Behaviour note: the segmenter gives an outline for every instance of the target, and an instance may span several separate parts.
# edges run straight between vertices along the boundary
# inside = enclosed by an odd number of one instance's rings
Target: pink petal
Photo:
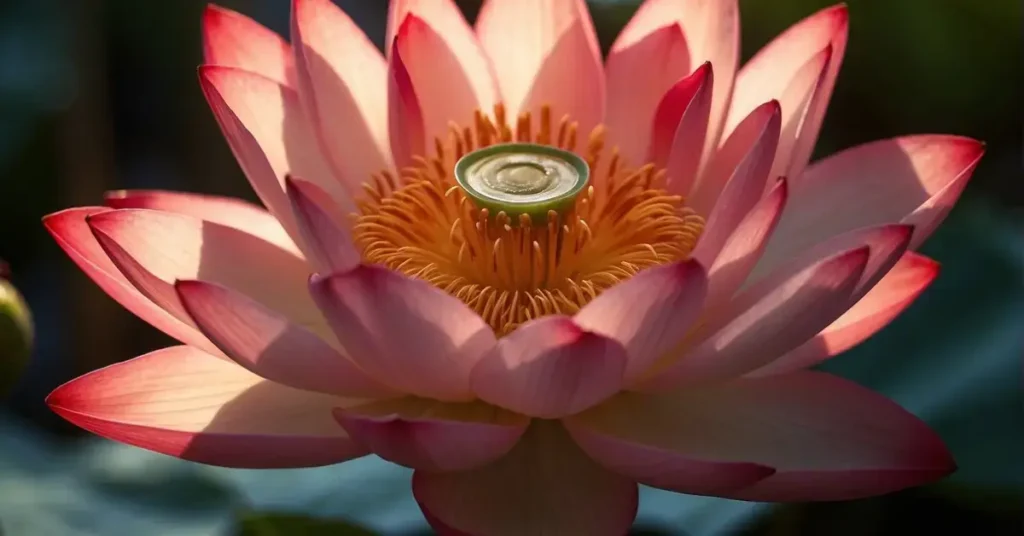
[[[763,278],[768,274],[781,270],[783,266],[801,265],[832,256],[844,251],[864,246],[870,248],[870,257],[862,277],[852,297],[851,305],[862,296],[886,273],[890,270],[906,250],[913,231],[911,226],[900,224],[889,224],[856,229],[830,238],[798,252],[785,252],[782,256],[778,250],[768,249],[759,261],[748,281],[755,282]]]
[[[449,121],[464,126],[471,125],[477,108],[488,113],[499,99],[490,64],[483,52],[474,32],[453,0],[396,0],[390,4],[386,48],[390,54],[394,45],[403,47],[402,56],[413,80],[413,85],[426,115],[425,131],[428,141],[438,137],[447,138]],[[410,28],[401,30],[408,23]]]
[[[577,447],[558,423],[535,421],[516,447],[506,456],[487,466],[463,472],[431,473],[417,470],[413,477],[413,493],[431,526],[442,535],[463,534],[497,536],[519,536],[528,534],[620,536],[626,533],[634,520],[638,503],[637,486],[630,480],[613,474],[594,463]]]
[[[655,115],[650,156],[649,160],[659,166],[668,166],[667,191],[687,197],[697,177],[704,145],[710,109],[713,81],[711,63],[705,63],[690,76],[681,80],[670,89],[659,104]]]
[[[43,223],[59,245],[83,272],[110,296],[132,313],[175,339],[217,355],[221,352],[193,326],[180,320],[137,290],[111,261],[90,230],[86,222],[88,217],[112,211],[102,207],[82,207],[69,209],[43,217]]]
[[[795,24],[763,48],[742,67],[737,77],[730,118],[737,121],[749,110],[768,99],[781,97],[799,72],[815,55],[829,47],[830,53],[828,64],[807,104],[799,129],[799,134],[789,152],[791,165],[775,170],[779,174],[786,174],[792,181],[797,181],[811,154],[844,56],[848,31],[848,12],[845,5],[841,4],[820,11]],[[790,110],[784,105],[782,110],[788,114]]]
[[[528,418],[478,402],[460,403],[448,403],[410,397],[336,410],[335,416],[338,421],[357,442],[384,459],[412,468],[428,471],[463,471],[487,464],[507,454],[519,440],[530,422]]]
[[[631,415],[644,415],[643,419],[634,419],[634,426],[673,432],[692,442],[694,455],[709,460],[755,463],[775,468],[777,473],[747,488],[719,495],[746,500],[795,502],[849,500],[888,493],[933,481],[952,472],[956,467],[940,438],[924,423],[889,400],[848,381],[822,373],[805,371],[779,376],[737,381],[701,389],[680,390],[660,396],[647,397],[631,409]]]
[[[472,389],[481,399],[492,404],[534,417],[549,419],[559,418],[582,411],[607,399],[622,388],[628,360],[626,349],[616,340],[586,330],[567,317],[547,316],[525,323],[498,341],[494,351],[484,356],[472,371]]]
[[[225,285],[255,299],[272,310],[279,312],[294,322],[328,334],[325,323],[306,290],[309,269],[303,260],[265,241],[232,228],[184,215],[150,210],[129,209],[106,212],[89,217],[88,223],[100,244],[126,277],[144,294],[183,321],[191,323],[190,317],[183,308],[173,287],[175,281],[181,279],[197,279]]]
[[[298,236],[290,205],[284,190],[284,180],[287,175],[293,174],[314,182],[338,199],[344,199],[349,195],[338,180],[334,178],[318,148],[313,130],[306,117],[296,92],[264,77],[232,68],[207,66],[199,69],[200,83],[209,104],[235,156],[257,194],[273,215],[278,219],[293,238]]]
[[[920,135],[873,142],[843,151],[810,166],[804,174],[799,187],[792,187],[789,205],[770,243],[766,254],[785,256],[828,238],[853,229],[907,220],[916,227],[910,247],[915,249],[942,220],[955,202],[984,152],[984,146],[979,142],[966,138],[936,135]],[[927,211],[918,211],[921,206],[930,206]]]
[[[681,26],[677,23],[671,23],[652,31],[628,47],[613,46],[605,62],[605,76],[607,91],[607,109],[605,115],[605,125],[608,129],[608,140],[610,144],[619,148],[621,153],[632,165],[641,165],[647,161],[653,140],[657,142],[657,129],[652,141],[651,124],[658,128],[656,110],[668,91],[681,80],[690,75],[689,53]],[[671,145],[682,110],[681,108],[668,132],[662,133],[668,140],[661,140],[661,145]],[[688,99],[675,99],[684,109],[692,97],[692,92]],[[667,162],[666,158],[660,164],[663,168]],[[650,65],[657,65],[661,67],[653,70]]]
[[[928,287],[938,274],[939,264],[926,257],[907,251],[895,266],[849,310],[808,342],[747,376],[761,376],[787,373],[812,366],[852,348],[872,336],[899,315]]]
[[[736,0],[694,1],[664,0],[646,0],[620,34],[613,47],[613,51],[630,47],[653,31],[671,24],[680,24],[689,52],[688,68],[692,69],[706,62],[710,62],[716,72],[703,160],[705,163],[719,145],[725,114],[728,109],[739,58],[739,12]]]
[[[106,193],[105,205],[117,209],[127,209],[132,208],[160,210],[188,215],[237,229],[260,238],[292,253],[301,256],[301,252],[276,218],[263,208],[239,199],[200,194],[157,190],[119,190]]]
[[[277,34],[242,14],[210,3],[202,15],[204,59],[206,64],[237,68],[258,74],[271,79],[283,85],[294,86],[295,76],[291,47]]]
[[[778,101],[770,101],[755,109],[731,134],[719,152],[715,154],[700,182],[696,185],[687,204],[699,213],[705,215],[708,221],[699,246],[711,253],[717,252],[742,219],[763,195],[770,177],[769,172],[780,140],[781,114]]]
[[[565,420],[565,426],[578,445],[593,459],[611,471],[650,486],[682,493],[702,495],[719,495],[743,488],[771,476],[775,471],[772,467],[748,461],[725,461],[704,447],[705,440],[700,430],[685,429],[677,423],[680,419],[671,410],[675,410],[658,396],[635,393],[623,393],[597,407]]]
[[[710,266],[708,273],[708,288],[706,302],[709,307],[715,307],[721,300],[729,300],[747,278],[758,262],[776,225],[781,217],[788,197],[788,182],[782,177],[776,184],[773,189],[752,208],[717,252],[698,246],[693,255],[696,260],[706,266]]]
[[[439,30],[414,13],[408,13],[396,33],[393,43],[392,58],[399,56],[409,78],[409,83],[418,103],[420,113],[405,117],[399,117],[400,128],[422,129],[424,138],[429,143],[436,139],[447,140],[450,132],[449,122],[463,127],[472,125],[476,110],[490,111],[497,100],[496,92],[480,51],[474,48],[474,69],[462,64],[457,50],[451,47]],[[390,110],[392,114],[401,113],[405,105]],[[409,124],[413,121],[422,121],[422,124]]]
[[[427,154],[424,113],[414,89],[412,78],[398,47],[393,47],[388,67],[387,89],[388,103],[388,124],[390,135],[390,146],[396,166],[400,169],[415,165],[414,156]]]
[[[314,184],[303,180],[289,177],[286,181],[286,192],[292,204],[302,241],[310,253],[310,260],[319,273],[326,273],[349,270],[360,262],[361,256],[354,243],[347,222],[341,221],[344,210],[340,208],[328,194]]]
[[[625,379],[627,384],[636,380],[665,353],[680,342],[701,313],[707,288],[705,269],[695,261],[686,261],[648,269],[602,293],[574,316],[573,321],[583,329],[604,335],[621,343],[627,351],[628,362],[626,366]]]
[[[805,123],[810,108],[818,106],[822,87],[826,78],[832,61],[833,53],[831,46],[827,46],[807,61],[794,75],[789,84],[778,98],[782,111],[782,129],[779,145],[771,171],[772,176],[788,175],[799,181],[799,176],[790,175],[794,170],[793,154],[798,142],[803,135],[802,129]],[[801,171],[806,164],[806,159],[797,166]]]
[[[184,307],[201,331],[213,341],[236,363],[262,378],[294,388],[356,398],[379,398],[396,394],[368,377],[345,356],[312,332],[240,293],[213,283],[186,280],[176,282],[175,287]]]
[[[500,92],[511,117],[523,112],[539,114],[541,106],[550,104],[554,120],[566,115],[579,124],[578,131],[585,136],[601,122],[605,108],[605,82],[600,53],[592,21],[583,0],[527,0],[512,2],[497,0],[487,0],[481,8],[476,27],[483,49],[492,62]]]
[[[319,142],[308,150],[320,149],[334,173],[350,196],[361,195],[361,185],[370,179],[371,175],[391,168],[387,125],[386,64],[384,58],[356,24],[330,0],[293,0],[291,34],[294,42],[298,88],[314,137],[309,140]],[[318,182],[317,178],[293,169],[297,176]],[[318,183],[335,197],[336,192]]]
[[[413,395],[447,401],[472,400],[469,384],[470,369],[496,344],[493,332],[478,315],[462,302],[424,281],[412,279],[378,266],[361,265],[349,271],[314,279],[310,286],[314,298],[327,317],[339,340],[358,366],[380,382]]]
[[[815,263],[796,272],[783,270],[740,294],[720,312],[709,313],[704,325],[689,348],[678,351],[674,362],[640,387],[647,391],[661,391],[687,385],[730,379],[760,367],[807,341],[843,313],[869,259],[869,248],[861,247]]]
[[[351,441],[331,417],[331,407],[348,404],[344,400],[325,395],[297,390],[263,380],[238,366],[185,345],[163,349],[89,373],[57,388],[46,400],[52,410],[71,422],[102,437],[197,462],[228,467],[259,468],[309,467],[336,463],[364,455],[365,451]]]

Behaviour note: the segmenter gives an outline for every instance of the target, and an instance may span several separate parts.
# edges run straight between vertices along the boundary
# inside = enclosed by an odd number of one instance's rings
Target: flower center
[[[429,282],[473,307],[501,336],[527,320],[550,314],[573,314],[604,290],[646,268],[687,258],[705,226],[702,218],[685,206],[681,197],[664,191],[664,172],[649,164],[636,168],[626,167],[615,149],[604,151],[604,127],[595,128],[585,148],[577,152],[577,126],[566,117],[553,125],[549,108],[543,108],[535,127],[530,113],[521,114],[514,128],[507,123],[504,107],[496,105],[493,119],[478,111],[472,127],[451,126],[448,140],[436,140],[434,157],[415,157],[416,165],[403,170],[400,178],[384,171],[365,185],[366,198],[359,200],[352,235],[365,260]]]

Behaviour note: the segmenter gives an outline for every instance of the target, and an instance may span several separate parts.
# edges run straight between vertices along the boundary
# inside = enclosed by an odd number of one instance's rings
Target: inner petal
[[[634,169],[626,166],[615,149],[605,149],[603,127],[594,128],[583,147],[578,147],[577,124],[566,116],[555,123],[547,106],[536,118],[525,112],[511,125],[501,104],[491,116],[477,111],[473,126],[450,125],[448,140],[435,139],[434,156],[414,156],[415,165],[402,170],[399,177],[382,171],[364,185],[365,197],[359,201],[351,234],[365,260],[429,282],[468,304],[501,336],[533,318],[554,314],[573,314],[604,290],[650,267],[685,259],[690,255],[703,229],[705,221],[685,205],[683,197],[665,191],[666,173],[649,164]],[[584,181],[574,187],[562,179],[575,173]],[[474,169],[485,176],[473,178]]]

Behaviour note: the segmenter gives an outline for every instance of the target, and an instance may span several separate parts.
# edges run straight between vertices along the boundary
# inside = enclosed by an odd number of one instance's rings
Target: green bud
[[[28,363],[33,341],[33,325],[30,312],[24,300],[20,294],[8,280],[0,277],[0,395],[6,395],[17,382]]]

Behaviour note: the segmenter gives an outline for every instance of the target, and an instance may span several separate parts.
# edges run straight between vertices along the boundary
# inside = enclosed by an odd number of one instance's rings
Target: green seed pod
[[[465,193],[481,209],[486,208],[493,216],[503,211],[510,216],[512,221],[518,221],[518,215],[527,214],[535,224],[543,224],[547,219],[548,212],[553,211],[562,214],[573,208],[576,197],[587,185],[589,178],[589,167],[585,161],[574,153],[548,146],[525,143],[509,143],[490,146],[467,154],[456,163],[455,172],[456,180]]]

